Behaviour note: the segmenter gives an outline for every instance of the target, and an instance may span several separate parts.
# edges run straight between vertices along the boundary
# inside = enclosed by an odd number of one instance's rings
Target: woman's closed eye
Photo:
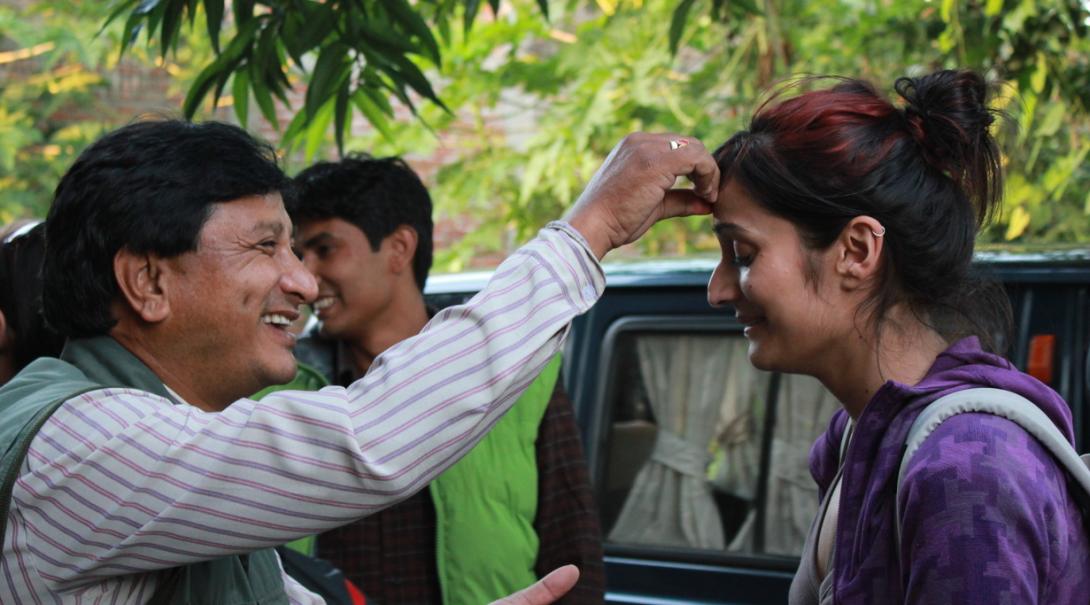
[[[731,249],[731,256],[730,263],[736,267],[747,267],[752,264],[755,253],[748,245],[741,245],[737,242],[733,242]]]

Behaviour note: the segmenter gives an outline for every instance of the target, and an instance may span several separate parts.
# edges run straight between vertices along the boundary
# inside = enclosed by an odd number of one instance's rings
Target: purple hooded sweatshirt
[[[1071,495],[1067,475],[1048,451],[1015,423],[990,414],[962,414],[945,421],[921,446],[908,466],[900,495],[903,515],[901,553],[896,552],[895,523],[896,480],[909,427],[924,407],[938,397],[971,387],[992,387],[1016,392],[1037,404],[1073,443],[1071,411],[1061,397],[1049,387],[1014,368],[1006,359],[983,352],[976,337],[961,340],[939,355],[922,382],[912,387],[890,381],[881,387],[861,414],[845,456],[833,565],[834,603],[1005,604],[1085,604],[1090,598],[1090,556],[1082,516]],[[843,409],[833,416],[828,430],[815,442],[810,454],[810,467],[823,498],[837,472],[839,449],[847,418]]]

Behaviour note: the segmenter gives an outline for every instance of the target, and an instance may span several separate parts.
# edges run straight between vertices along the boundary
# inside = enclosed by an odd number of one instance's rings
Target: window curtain
[[[706,478],[712,442],[717,430],[729,425],[746,426],[739,418],[749,413],[747,388],[742,388],[738,372],[750,367],[746,355],[746,343],[739,339],[719,336],[665,335],[644,335],[636,340],[639,371],[659,428],[652,456],[638,473],[609,537],[611,541],[715,549],[725,548],[721,521]]]
[[[809,472],[808,458],[811,445],[825,429],[831,416],[840,404],[814,377],[785,374],[780,377],[779,399],[773,437],[767,496],[763,553],[772,554],[799,555],[819,504],[816,484]],[[755,510],[750,512],[743,527],[729,546],[727,550],[749,552],[754,551]]]

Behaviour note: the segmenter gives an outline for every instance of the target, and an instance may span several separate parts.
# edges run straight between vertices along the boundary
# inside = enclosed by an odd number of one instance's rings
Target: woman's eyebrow
[[[732,239],[739,235],[745,235],[749,233],[749,231],[743,227],[737,224],[728,222],[718,222],[713,225],[713,230],[717,236]]]

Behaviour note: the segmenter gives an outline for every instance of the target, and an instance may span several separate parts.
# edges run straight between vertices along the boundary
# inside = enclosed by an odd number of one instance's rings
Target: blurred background
[[[1011,119],[997,124],[1007,172],[1004,213],[981,237],[983,245],[1086,246],[1090,235],[1090,0],[583,0],[124,0],[120,1],[8,0],[0,5],[0,224],[46,213],[56,181],[83,148],[100,134],[146,114],[225,120],[243,125],[278,147],[288,172],[352,151],[404,155],[430,186],[437,206],[437,272],[491,266],[571,203],[613,145],[633,129],[694,134],[713,148],[742,127],[767,93],[798,76],[832,74],[866,78],[891,95],[895,78],[955,67],[974,67],[998,82],[997,103]],[[664,223],[620,257],[703,255],[718,250],[705,218]]]

